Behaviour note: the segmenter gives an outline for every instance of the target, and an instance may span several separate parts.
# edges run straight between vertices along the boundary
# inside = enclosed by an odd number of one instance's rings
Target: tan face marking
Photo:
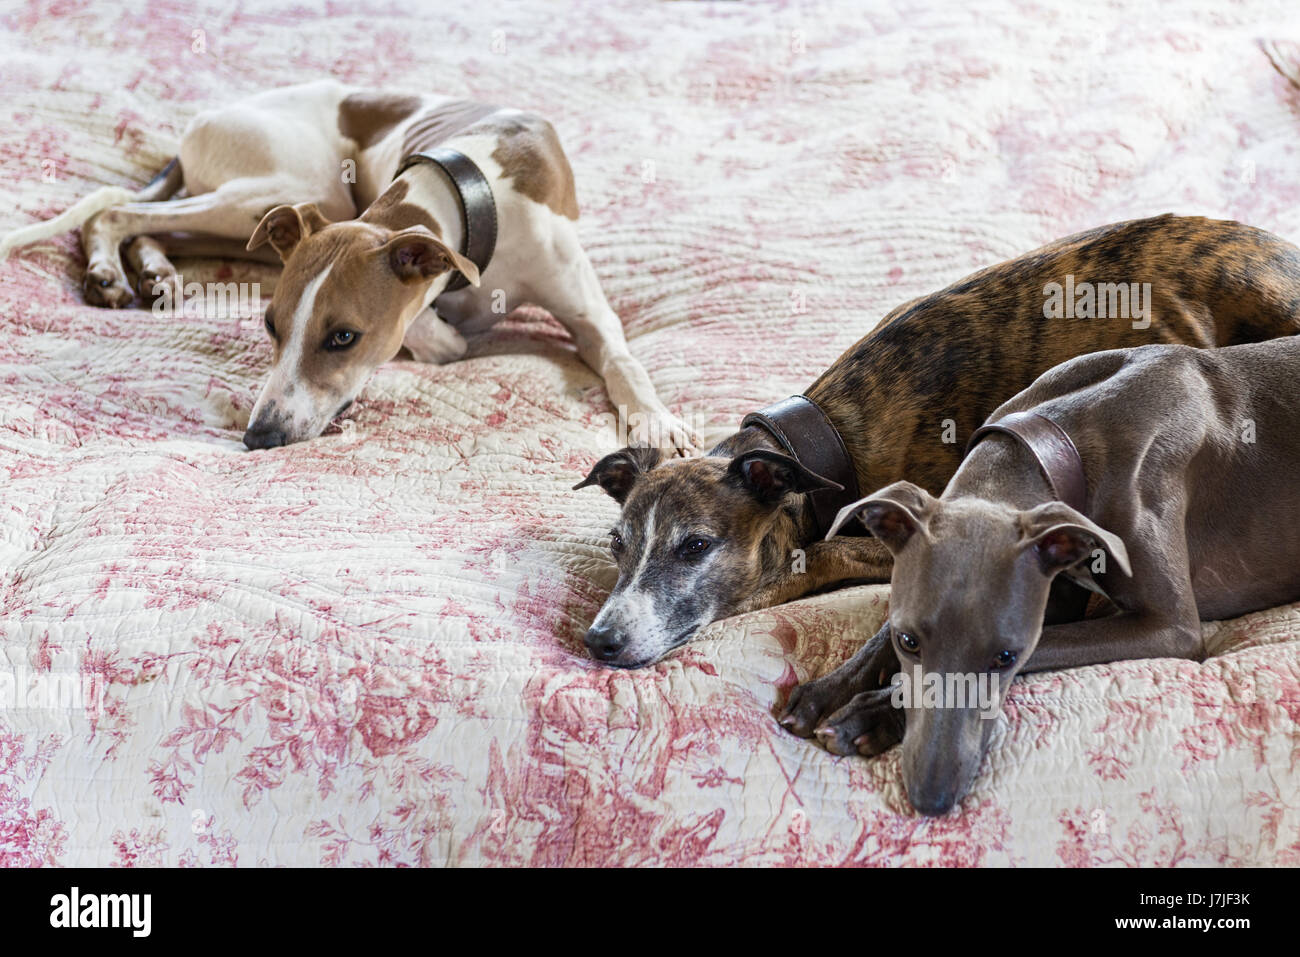
[[[394,356],[400,345],[408,313],[420,305],[425,285],[404,284],[394,276],[387,260],[379,251],[389,235],[385,231],[352,223],[337,224],[305,240],[286,267],[283,281],[307,274],[317,263],[328,262],[328,275],[320,288],[304,331],[302,355],[299,360],[298,379],[316,391],[339,396],[347,392],[360,367],[371,370]],[[332,335],[353,333],[356,343],[344,349],[325,348]],[[295,267],[299,258],[306,260],[301,270]]]

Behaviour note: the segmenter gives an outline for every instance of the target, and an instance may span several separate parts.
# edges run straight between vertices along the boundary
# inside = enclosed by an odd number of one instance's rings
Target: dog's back
[[[876,488],[903,477],[937,494],[957,468],[965,438],[1007,397],[1030,386],[1040,374],[1074,357],[1098,351],[1163,343],[1210,347],[1257,341],[1300,331],[1300,249],[1264,231],[1235,222],[1165,215],[1106,226],[1071,236],[1007,262],[988,267],[936,293],[899,306],[842,357],[805,393],[825,410],[839,430],[858,469],[860,488]],[[954,424],[955,439],[943,440],[945,420]],[[1052,316],[1053,294],[1059,292],[1059,314]],[[1091,308],[1083,308],[1083,289],[1091,298]]]
[[[1086,355],[1052,370],[1030,388],[994,412],[992,419],[1030,408],[1060,424],[1076,440],[1089,482],[1090,515],[1106,528],[1133,528],[1129,547],[1142,547],[1145,522],[1184,523],[1189,571],[1200,617],[1205,621],[1234,616],[1300,599],[1300,426],[1300,336],[1213,350],[1158,345]]]

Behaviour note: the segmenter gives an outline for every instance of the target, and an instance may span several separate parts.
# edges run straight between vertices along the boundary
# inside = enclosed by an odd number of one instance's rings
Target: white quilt
[[[1300,607],[1282,608],[1209,628],[1215,652],[1205,663],[1150,659],[1018,680],[981,774],[957,813],[927,820],[908,808],[894,751],[876,760],[839,759],[778,729],[772,714],[793,683],[839,664],[885,616],[887,587],[855,588],[712,625],[686,650],[642,672],[610,671],[585,659],[581,636],[616,578],[605,544],[617,506],[596,490],[569,490],[616,441],[603,388],[549,315],[522,309],[448,367],[393,361],[376,373],[342,427],[313,442],[253,455],[239,441],[270,353],[256,309],[223,319],[93,309],[80,300],[81,253],[73,233],[0,263],[0,676],[0,863],[12,865],[781,864],[1300,864]],[[199,109],[258,89],[324,76],[387,89],[441,91],[540,110],[555,121],[577,174],[583,238],[638,355],[669,406],[720,439],[751,410],[800,390],[895,304],[1074,230],[1166,211],[1236,218],[1300,241],[1300,88],[1300,24],[1285,22],[1289,2],[1117,4],[1090,16],[1076,4],[955,4],[546,2],[329,5],[287,0],[137,5],[34,0],[0,6],[0,232],[56,213],[97,186],[142,184],[171,157],[184,122]],[[186,277],[274,283],[262,267],[186,262]]]

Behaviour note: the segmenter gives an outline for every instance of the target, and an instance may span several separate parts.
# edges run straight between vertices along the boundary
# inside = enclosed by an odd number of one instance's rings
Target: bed
[[[1207,661],[1134,661],[1017,679],[979,778],[957,813],[929,820],[908,807],[894,750],[875,760],[837,758],[780,730],[772,716],[792,686],[842,662],[887,614],[887,586],[851,588],[709,625],[689,647],[642,671],[609,670],[586,659],[581,637],[616,578],[606,543],[617,505],[594,489],[570,489],[618,441],[603,388],[551,316],[520,308],[453,365],[385,364],[341,423],[319,440],[253,455],[239,441],[271,352],[255,304],[236,304],[223,315],[98,310],[82,303],[77,235],[68,233],[0,263],[0,670],[0,863],[13,866],[526,865],[1300,865],[1300,606],[1207,625]],[[1031,4],[696,4],[592,3],[426,4],[417,12],[298,1],[158,4],[33,0],[0,10],[0,233],[58,212],[96,186],[143,184],[171,157],[184,123],[200,108],[266,87],[330,75],[364,86],[445,92],[540,110],[555,122],[577,174],[582,236],[632,345],[667,404],[715,442],[752,410],[800,390],[894,305],[1074,230],[1167,211],[1234,218],[1300,240],[1300,24],[1286,22],[1286,3],[1174,2],[1151,14]],[[263,265],[183,261],[187,280],[275,284]]]

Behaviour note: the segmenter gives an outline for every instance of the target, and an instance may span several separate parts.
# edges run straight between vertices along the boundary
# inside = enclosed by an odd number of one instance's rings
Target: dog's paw
[[[834,754],[872,756],[879,754],[901,741],[905,724],[904,712],[893,704],[892,689],[886,688],[860,693],[832,714],[816,728],[815,735],[826,749]]]
[[[160,299],[165,299],[175,307],[181,304],[182,290],[180,276],[174,272],[164,273],[147,270],[140,273],[137,279],[137,294],[144,304],[149,305]]]
[[[111,308],[123,308],[129,305],[134,298],[134,293],[124,276],[118,271],[107,265],[96,265],[89,268],[83,278],[83,295],[87,303],[95,306]]]
[[[662,408],[656,411],[646,411],[635,413],[629,417],[628,444],[635,447],[657,447],[666,453],[686,457],[702,448],[702,441],[696,432],[680,419]]]
[[[404,335],[403,343],[415,360],[430,364],[443,364],[462,359],[468,350],[467,341],[458,331],[430,310],[425,310],[411,324]]]
[[[703,448],[703,443],[699,434],[682,420],[674,418],[669,434],[670,443],[680,457],[687,457],[699,453]]]
[[[130,273],[136,276],[135,289],[142,302],[147,305],[161,299],[175,307],[181,305],[182,279],[168,258],[161,242],[154,237],[142,235],[131,240],[124,249],[124,261]]]
[[[823,717],[837,711],[853,698],[854,690],[847,687],[836,671],[822,677],[795,687],[782,713],[778,718],[779,724],[797,736],[805,738],[811,737],[822,722]]]

